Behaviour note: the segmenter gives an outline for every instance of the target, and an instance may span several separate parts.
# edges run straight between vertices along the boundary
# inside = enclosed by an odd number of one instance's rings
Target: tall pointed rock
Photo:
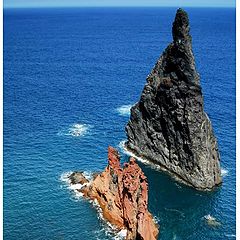
[[[196,70],[192,47],[188,15],[184,10],[178,8],[172,28],[173,41],[165,50],[148,77],[139,102],[132,107],[130,119],[126,127],[127,137],[126,147],[137,155],[145,158],[159,165],[170,173],[178,180],[184,183],[200,190],[209,190],[221,183],[220,160],[218,149],[217,141],[214,135],[211,123],[203,107],[203,98],[199,75]]]

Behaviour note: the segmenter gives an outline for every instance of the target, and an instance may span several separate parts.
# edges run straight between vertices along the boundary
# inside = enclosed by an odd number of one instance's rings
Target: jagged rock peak
[[[186,12],[182,9],[178,9],[176,15],[175,19],[173,23],[172,31],[173,37],[173,42],[169,44],[169,45],[164,52],[153,69],[147,80],[150,82],[153,81],[157,83],[161,79],[161,84],[167,87],[171,86],[175,83],[179,82],[184,81],[188,86],[193,85],[198,88],[199,91],[201,91],[200,83],[199,80],[200,78],[195,66],[195,62],[194,57],[192,50],[192,40],[190,33],[189,34],[190,29],[188,16]]]
[[[134,158],[130,158],[129,162],[124,164],[122,169],[120,162],[120,156],[117,150],[110,146],[108,147],[108,165],[102,173],[96,174],[93,180],[89,182],[84,176],[82,172],[75,172],[69,176],[70,184],[76,184],[80,183],[84,186],[77,190],[82,193],[84,197],[85,197],[98,202],[102,210],[103,217],[119,230],[125,232],[125,240],[133,240],[137,239],[146,240],[156,240],[159,232],[158,227],[148,209],[148,185],[146,177]]]
[[[166,49],[158,60],[148,77],[139,102],[132,107],[131,112],[130,119],[126,127],[127,138],[126,147],[137,155],[145,158],[159,165],[180,181],[195,188],[202,190],[209,190],[221,183],[220,159],[217,141],[214,135],[210,119],[204,111],[204,106],[199,74],[196,70],[192,48],[188,15],[183,9],[178,9],[176,15],[172,28],[173,40]]]
[[[182,9],[180,7],[177,11],[174,22],[173,21],[172,33],[174,42],[180,41],[183,40],[189,40],[190,38],[189,32],[190,30],[188,14]]]

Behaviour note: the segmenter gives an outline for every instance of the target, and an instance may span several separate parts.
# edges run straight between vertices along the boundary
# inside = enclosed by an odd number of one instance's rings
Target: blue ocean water
[[[4,9],[4,177],[4,240],[89,239],[113,239],[114,236],[106,232],[105,225],[97,216],[97,211],[89,202],[77,198],[60,179],[63,174],[70,171],[79,170],[90,172],[101,170],[107,165],[107,145],[117,147],[126,137],[124,129],[129,117],[128,112],[129,106],[138,101],[145,82],[146,77],[162,52],[171,40],[171,25],[177,9],[171,8],[93,8],[70,9]],[[143,163],[139,163],[149,180],[149,208],[160,224],[160,240],[212,240],[235,239],[236,210],[235,205],[235,159],[235,38],[235,9],[203,9],[192,8],[186,9],[189,14],[193,41],[193,48],[204,94],[205,108],[211,119],[219,144],[222,168],[224,169],[223,185],[211,193],[198,192],[175,182],[167,175],[158,171]],[[221,227],[213,228],[206,224],[204,216],[209,214],[221,222]],[[127,156],[122,152],[123,159],[127,161]]]

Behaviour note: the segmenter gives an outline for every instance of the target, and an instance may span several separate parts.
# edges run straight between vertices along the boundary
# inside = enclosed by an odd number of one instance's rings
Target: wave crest
[[[69,181],[69,177],[73,172],[71,171],[63,173],[60,177],[60,180],[66,184],[67,188],[73,192],[74,193],[74,197],[77,201],[78,200],[84,195],[79,191],[85,184],[86,186],[86,183],[84,184],[83,185],[78,183],[79,184],[71,184],[70,179]],[[89,181],[92,179],[92,173],[87,171],[84,171],[83,174]]]
[[[117,108],[117,112],[122,116],[129,116],[130,114],[130,110],[132,106],[133,105],[123,105]]]
[[[149,166],[153,169],[159,171],[164,171],[164,169],[161,169],[161,167],[157,165],[146,159],[140,157],[136,155],[132,152],[126,149],[125,144],[126,140],[122,140],[118,145],[118,146],[123,153],[129,156],[133,157],[144,164]]]
[[[228,170],[223,168],[221,168],[221,176],[224,177],[228,175]]]
[[[123,240],[126,238],[127,230],[123,229],[119,231],[117,228],[104,219],[103,214],[103,212],[100,206],[98,201],[95,198],[94,200],[90,200],[90,201],[93,205],[97,211],[98,215],[98,219],[100,219],[102,223],[102,227],[103,227],[100,231],[104,230],[105,234],[110,237],[113,237],[114,240]],[[63,173],[60,177],[60,180],[65,183],[68,189],[74,193],[74,197],[77,201],[81,199],[82,199],[83,195],[82,193],[78,191],[80,189],[85,185],[90,183],[80,184],[71,184],[69,177],[73,172],[71,171]],[[93,178],[93,173],[89,171],[84,171],[83,173],[84,177],[86,177],[90,182]]]

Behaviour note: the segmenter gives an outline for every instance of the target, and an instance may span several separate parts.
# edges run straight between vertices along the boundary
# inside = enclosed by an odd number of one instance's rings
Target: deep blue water
[[[177,9],[171,8],[162,8],[96,9],[66,9],[4,10],[4,197],[4,240],[89,239],[113,239],[105,234],[103,222],[98,219],[95,208],[85,200],[77,200],[60,179],[62,174],[74,170],[83,170],[92,172],[103,169],[107,162],[107,145],[118,147],[119,143],[126,138],[124,129],[129,117],[116,111],[120,106],[133,104],[139,99],[146,77],[162,52],[171,40],[171,25]],[[210,9],[186,9],[189,13],[194,52],[204,94],[205,108],[211,119],[219,144],[222,168],[226,170],[223,185],[212,193],[202,193],[176,183],[167,175],[140,163],[149,181],[149,208],[160,224],[160,239],[165,240],[212,240],[235,239],[235,179],[235,116],[235,9]],[[223,224],[215,229],[207,225],[203,217],[209,213]],[[80,136],[74,136],[71,131],[80,131]],[[122,154],[126,161],[127,156]]]

